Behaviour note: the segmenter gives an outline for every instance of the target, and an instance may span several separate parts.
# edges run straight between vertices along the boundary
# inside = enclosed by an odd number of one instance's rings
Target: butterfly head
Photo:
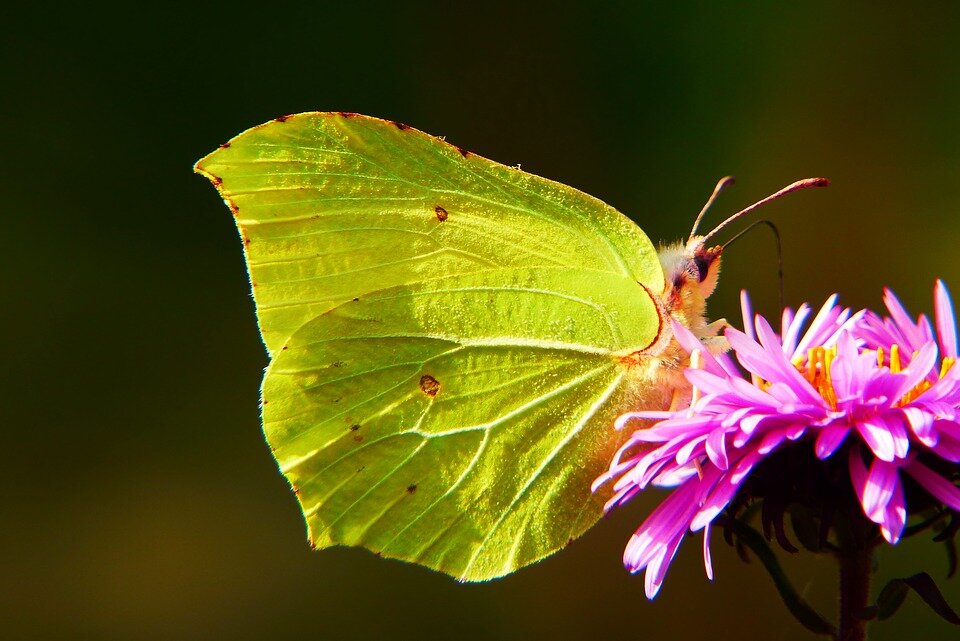
[[[722,190],[735,182],[731,176],[720,180],[698,216],[686,243],[680,242],[661,248],[659,255],[665,278],[666,287],[661,300],[665,311],[703,339],[713,335],[723,323],[706,324],[705,315],[706,300],[716,288],[720,270],[721,256],[726,245],[710,245],[710,240],[723,228],[760,207],[791,192],[808,187],[826,186],[829,182],[823,178],[811,178],[795,182],[729,217],[705,235],[697,235],[697,229],[703,217]]]
[[[661,262],[669,288],[675,292],[689,291],[698,293],[704,299],[710,296],[716,287],[719,278],[720,260],[724,247],[720,245],[709,247],[705,244],[703,237],[697,236],[690,239],[685,245],[680,244],[662,249],[660,253]]]
[[[701,236],[695,236],[685,243],[677,243],[660,248],[659,256],[664,273],[666,285],[662,300],[665,310],[697,334],[705,325],[705,314],[706,300],[714,291],[718,282],[723,246],[708,247]]]

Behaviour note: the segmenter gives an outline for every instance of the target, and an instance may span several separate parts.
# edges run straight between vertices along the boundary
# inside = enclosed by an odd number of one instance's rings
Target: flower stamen
[[[803,363],[795,364],[800,372],[817,391],[823,399],[827,401],[835,411],[837,407],[837,400],[832,381],[830,369],[837,353],[836,346],[826,348],[819,346],[808,349],[805,367]]]
[[[953,357],[945,357],[942,362],[941,367],[939,374],[939,378],[943,378],[952,367],[956,361]]]

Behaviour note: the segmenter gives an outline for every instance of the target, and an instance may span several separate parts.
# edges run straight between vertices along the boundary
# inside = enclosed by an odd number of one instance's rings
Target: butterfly
[[[612,427],[617,415],[638,408],[664,408],[689,395],[685,356],[672,338],[671,318],[714,345],[720,324],[705,321],[705,302],[717,283],[722,246],[707,247],[710,232],[657,250],[640,228],[613,208],[573,188],[489,160],[400,123],[344,112],[283,116],[242,133],[196,163],[195,170],[211,180],[234,215],[242,239],[262,338],[271,358],[261,386],[264,435],[301,505],[312,547],[363,546],[380,555],[425,565],[467,582],[503,576],[566,546],[599,520],[604,499],[589,490],[623,440]],[[797,182],[730,218],[728,222],[787,192],[826,181],[811,179]],[[698,219],[729,180],[719,184]]]

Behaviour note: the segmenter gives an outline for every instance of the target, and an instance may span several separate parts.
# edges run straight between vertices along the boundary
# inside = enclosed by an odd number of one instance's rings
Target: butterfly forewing
[[[659,294],[664,284],[654,246],[631,221],[602,202],[572,188],[482,158],[403,125],[364,116],[318,113],[288,117],[248,130],[196,164],[217,185],[237,219],[243,237],[264,341],[271,353],[302,324],[338,304],[368,292],[445,276],[503,267],[560,266],[607,271],[631,276]]]

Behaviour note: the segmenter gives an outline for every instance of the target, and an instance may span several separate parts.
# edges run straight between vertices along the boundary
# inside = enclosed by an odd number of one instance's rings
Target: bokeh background
[[[585,639],[805,639],[808,634],[788,617],[760,564],[743,565],[719,537],[713,543],[718,577],[710,584],[703,576],[697,539],[686,543],[653,604],[620,565],[622,545],[653,503],[641,501],[605,521],[562,553],[506,579],[473,586],[355,549],[310,552],[296,504],[261,438],[257,405],[261,369],[265,366],[233,219],[206,181],[190,172],[194,161],[239,131],[279,115],[306,110],[349,110],[400,120],[488,157],[576,186],[607,201],[636,220],[655,241],[680,238],[719,176],[735,173],[740,181],[716,206],[712,222],[799,177],[828,175],[833,186],[792,196],[765,211],[783,233],[787,303],[819,302],[836,290],[850,306],[878,306],[883,285],[893,286],[912,310],[930,312],[933,279],[941,276],[960,293],[960,81],[960,5],[953,3],[561,3],[542,6],[316,3],[178,7],[155,4],[19,4],[0,16],[0,113],[3,125],[0,178],[3,367],[0,371],[3,440],[0,497],[0,637],[12,639]],[[746,286],[768,314],[776,309],[776,253],[769,232],[758,231],[730,249],[711,315],[737,318],[737,291]],[[940,622],[913,595],[898,616],[874,630],[874,639],[955,638],[956,630]],[[925,569],[944,579],[942,548],[918,539],[882,555],[879,573],[884,579]],[[802,592],[832,617],[835,588],[832,562],[784,558]],[[941,582],[954,605],[960,605],[959,581]]]

